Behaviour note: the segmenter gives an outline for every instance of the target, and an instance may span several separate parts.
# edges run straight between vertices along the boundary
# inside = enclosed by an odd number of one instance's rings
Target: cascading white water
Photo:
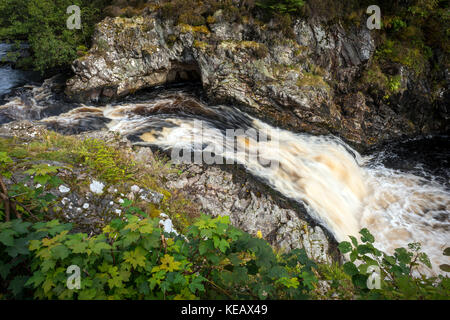
[[[209,160],[213,159],[242,164],[250,173],[263,179],[272,187],[285,196],[303,203],[309,213],[333,234],[338,241],[348,240],[349,234],[358,238],[360,229],[366,227],[375,235],[377,247],[391,254],[396,247],[405,247],[412,242],[420,242],[433,264],[432,273],[438,273],[440,264],[449,263],[442,253],[450,242],[449,232],[450,192],[442,185],[414,175],[386,168],[382,165],[370,166],[370,158],[361,156],[338,138],[332,137],[318,137],[305,134],[297,134],[273,127],[232,108],[224,107],[208,107],[190,98],[175,96],[138,104],[123,104],[119,106],[80,108],[55,118],[48,118],[44,122],[71,121],[76,118],[101,116],[111,120],[108,126],[110,130],[138,139],[142,143],[154,145],[167,150],[183,149],[196,151]],[[240,132],[237,137],[227,138],[226,128],[263,132],[268,139]],[[200,128],[197,122],[203,120]],[[251,154],[259,155],[252,158]]]

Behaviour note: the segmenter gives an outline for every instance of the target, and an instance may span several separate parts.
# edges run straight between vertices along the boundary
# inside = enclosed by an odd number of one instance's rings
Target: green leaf
[[[413,254],[409,252],[404,248],[398,248],[396,249],[395,250],[395,255],[399,262],[406,264],[409,264],[411,261],[412,255]]]
[[[73,253],[77,254],[82,253],[86,253],[86,250],[88,246],[88,243],[83,241],[84,240],[76,239],[72,239],[65,242],[65,245],[72,250]]]
[[[206,240],[208,241],[202,241],[199,246],[199,252],[202,256],[203,255],[210,250],[213,250],[214,248],[213,242],[210,240]]]
[[[20,239],[16,239],[15,243],[13,247],[7,247],[6,251],[10,257],[14,258],[18,256],[19,255],[27,255],[30,253],[27,247],[27,245],[28,241],[26,239],[22,238]]]
[[[4,244],[6,246],[13,246],[14,244],[14,238],[13,236],[17,234],[15,231],[11,230],[5,230],[0,233],[0,242]]]
[[[392,265],[392,266],[396,264],[396,259],[394,257],[385,255],[384,258],[388,264]]]
[[[449,247],[445,248],[445,249],[443,253],[445,256],[450,256],[450,247]]]
[[[354,262],[358,257],[358,252],[357,250],[353,250],[350,255],[351,262]]]
[[[37,175],[34,177],[34,181],[39,184],[43,185],[47,185],[45,184],[50,180],[50,176],[44,175]]]
[[[6,152],[0,152],[0,164],[8,164],[13,162],[11,158],[10,158]]]
[[[363,274],[356,274],[352,276],[352,281],[355,286],[365,289],[367,288],[367,282],[368,276]]]
[[[224,239],[221,239],[219,245],[219,250],[224,253],[226,252],[227,248],[231,247],[230,246],[228,242]]]
[[[29,250],[34,251],[40,248],[41,245],[41,241],[39,240],[31,240],[29,246]]]
[[[93,253],[98,255],[103,250],[110,250],[111,248],[112,247],[108,244],[104,242],[96,242],[92,249]]]
[[[202,284],[206,279],[201,276],[197,276],[199,277],[194,278],[190,284],[189,283],[189,288],[191,292],[195,294],[197,290],[201,292],[204,292],[205,290],[204,285]]]
[[[98,291],[96,288],[90,288],[92,289],[88,289],[82,290],[79,294],[79,299],[82,300],[91,300],[95,299],[96,296]]]
[[[141,236],[139,232],[128,232],[125,236],[123,240],[123,245],[126,247],[130,246],[131,244],[135,243],[139,240],[140,236]]]
[[[343,266],[344,272],[349,275],[352,276],[353,276],[359,273],[358,269],[355,265],[354,263],[350,262],[346,262]]]
[[[18,233],[19,234],[26,234],[28,231],[28,227],[32,225],[32,224],[28,222],[24,222],[21,220],[17,220],[17,219],[12,221],[12,229]]]
[[[45,278],[44,274],[40,271],[37,271],[33,273],[32,278],[31,276],[25,284],[26,287],[31,286],[35,288],[38,288],[45,279]]]
[[[41,267],[42,272],[46,272],[45,273],[51,270],[53,270],[56,264],[56,261],[52,259],[46,259],[42,262]]]
[[[12,265],[8,263],[9,264],[6,264],[0,261],[0,277],[5,280],[9,274],[12,267]]]
[[[342,254],[345,254],[351,251],[352,249],[352,245],[348,242],[346,241],[342,241],[344,242],[341,242],[338,246],[339,249]]]
[[[245,283],[248,279],[247,269],[244,267],[235,267],[232,273],[232,276],[233,282],[238,283]]]
[[[63,260],[69,256],[70,252],[68,248],[66,246],[62,245],[59,245],[51,249],[51,251],[53,258]]]
[[[357,247],[358,246],[358,242],[357,239],[353,236],[349,236],[354,247]]]
[[[363,228],[360,232],[361,236],[362,234],[361,241],[364,242],[374,243],[375,239],[374,237],[367,228]]]
[[[303,284],[307,287],[312,290],[314,288],[313,283],[315,283],[317,282],[317,278],[312,273],[304,271],[303,273],[302,271],[301,277],[303,280]]]
[[[145,252],[142,248],[138,247],[134,251],[126,252],[124,254],[124,261],[130,264],[135,268],[138,266],[145,267],[146,258],[145,257]]]
[[[369,253],[373,253],[373,250],[371,246],[370,245],[362,244],[360,245],[358,245],[357,249],[359,254],[362,255],[368,254]]]
[[[432,268],[431,262],[427,254],[425,253],[420,253],[419,256],[419,261],[423,263],[423,264],[429,268]]]
[[[17,276],[11,281],[8,287],[9,290],[11,290],[14,296],[19,296],[17,295],[21,294],[25,286],[25,283],[28,281],[29,277],[30,276]]]

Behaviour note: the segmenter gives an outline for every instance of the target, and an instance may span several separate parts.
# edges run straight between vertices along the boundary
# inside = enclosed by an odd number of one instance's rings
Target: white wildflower
[[[62,193],[66,193],[70,192],[71,189],[63,185],[59,186],[59,191]]]
[[[139,186],[135,185],[134,184],[131,188],[131,190],[133,193],[137,193],[141,190]]]
[[[174,229],[173,224],[171,219],[166,219],[168,220],[162,220],[160,221],[160,225],[162,225],[164,229],[164,232],[169,233],[175,233],[173,234],[178,235],[178,232]]]
[[[173,225],[172,221],[167,214],[163,213],[160,214],[161,219],[159,223],[164,229],[164,232],[169,233],[173,233],[176,235],[178,235],[178,233],[175,229]]]
[[[96,194],[101,194],[103,193],[103,189],[105,186],[104,184],[98,181],[95,180],[94,179],[90,185],[90,191]]]

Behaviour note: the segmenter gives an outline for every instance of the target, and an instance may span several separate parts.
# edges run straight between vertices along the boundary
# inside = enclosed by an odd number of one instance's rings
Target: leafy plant
[[[7,187],[2,178],[0,176],[0,185],[1,189],[0,196],[2,200],[2,204],[0,208],[0,218],[4,218],[8,222],[11,217],[11,212],[17,218],[22,218],[23,215],[32,217],[38,219],[35,215],[41,215],[46,212],[56,198],[53,194],[45,190],[52,187],[57,187],[62,184],[62,180],[55,175],[61,167],[51,166],[44,163],[32,165],[30,169],[24,172],[25,176],[24,180],[19,183],[12,178],[13,166],[14,164],[11,158],[4,152],[0,152],[0,172],[2,176],[13,180],[13,183]],[[39,185],[36,187],[28,186],[27,182],[32,180]]]
[[[78,161],[90,167],[98,174],[100,179],[104,180],[111,183],[130,179],[135,171],[135,164],[129,159],[123,156],[120,151],[107,145],[105,142],[94,139],[85,139],[77,147],[75,151]]]
[[[8,285],[2,289],[7,297],[19,297],[26,292],[33,292],[32,297],[39,299],[178,299],[219,298],[231,299],[304,298],[317,280],[312,271],[316,264],[308,259],[304,250],[297,250],[277,257],[265,240],[255,238],[229,225],[229,217],[212,218],[205,215],[193,225],[185,236],[177,236],[164,232],[159,225],[159,220],[145,217],[136,208],[135,215],[128,214],[124,220],[117,219],[103,229],[103,233],[92,237],[80,233],[70,234],[71,225],[61,224],[56,220],[46,223],[31,224],[17,220],[0,224],[0,238],[1,276]],[[67,286],[66,269],[72,265],[79,266],[81,273],[81,290],[70,290]],[[11,268],[21,262],[23,268]]]
[[[25,68],[25,62],[31,64],[26,67],[31,67],[44,73],[59,68],[66,68],[77,56],[77,47],[81,45],[90,47],[90,39],[96,23],[103,18],[102,9],[111,1],[107,0],[96,0],[92,1],[82,0],[60,0],[56,1],[46,0],[0,0],[0,39],[13,41],[17,40],[26,41],[30,46],[32,58],[19,59],[18,64]],[[82,29],[69,30],[66,26],[66,20],[69,16],[65,10],[72,5],[78,5],[81,9],[81,17]]]
[[[360,233],[362,243],[359,243],[355,237],[350,237],[351,242],[341,242],[338,249],[344,254],[349,254],[350,261],[343,264],[343,269],[346,274],[350,276],[355,287],[357,297],[364,299],[448,299],[450,287],[450,283],[449,278],[441,275],[437,277],[427,277],[420,272],[425,268],[431,268],[431,264],[427,255],[421,251],[421,245],[418,243],[410,243],[407,248],[396,248],[394,255],[389,255],[375,248],[373,244],[375,240],[372,234],[366,229],[362,229]],[[369,288],[371,274],[370,270],[378,270],[379,274],[376,275],[380,282],[379,287]]]

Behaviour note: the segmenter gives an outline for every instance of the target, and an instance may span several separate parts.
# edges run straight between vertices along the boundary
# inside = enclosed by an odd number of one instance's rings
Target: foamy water
[[[177,150],[173,154],[180,157],[179,150],[194,151],[202,157],[200,161],[219,161],[223,158],[225,163],[238,163],[244,165],[250,173],[261,178],[285,196],[304,204],[309,214],[318,221],[333,234],[337,241],[349,240],[349,235],[359,238],[359,230],[366,227],[375,235],[377,248],[392,254],[395,248],[404,247],[413,242],[421,242],[423,251],[428,254],[433,265],[432,273],[439,273],[438,265],[450,262],[441,252],[450,244],[449,228],[450,192],[443,185],[412,174],[389,169],[380,164],[374,164],[369,157],[363,157],[335,136],[319,137],[306,134],[297,134],[270,126],[235,109],[223,106],[206,106],[193,98],[175,95],[148,102],[132,103],[102,107],[83,107],[57,117],[45,119],[48,124],[57,122],[61,125],[87,117],[91,118],[100,117],[112,120],[106,125],[110,130],[118,132],[139,144],[154,145],[166,150]],[[226,129],[241,129],[237,137],[228,138]],[[263,133],[258,135],[246,134],[245,131]]]

